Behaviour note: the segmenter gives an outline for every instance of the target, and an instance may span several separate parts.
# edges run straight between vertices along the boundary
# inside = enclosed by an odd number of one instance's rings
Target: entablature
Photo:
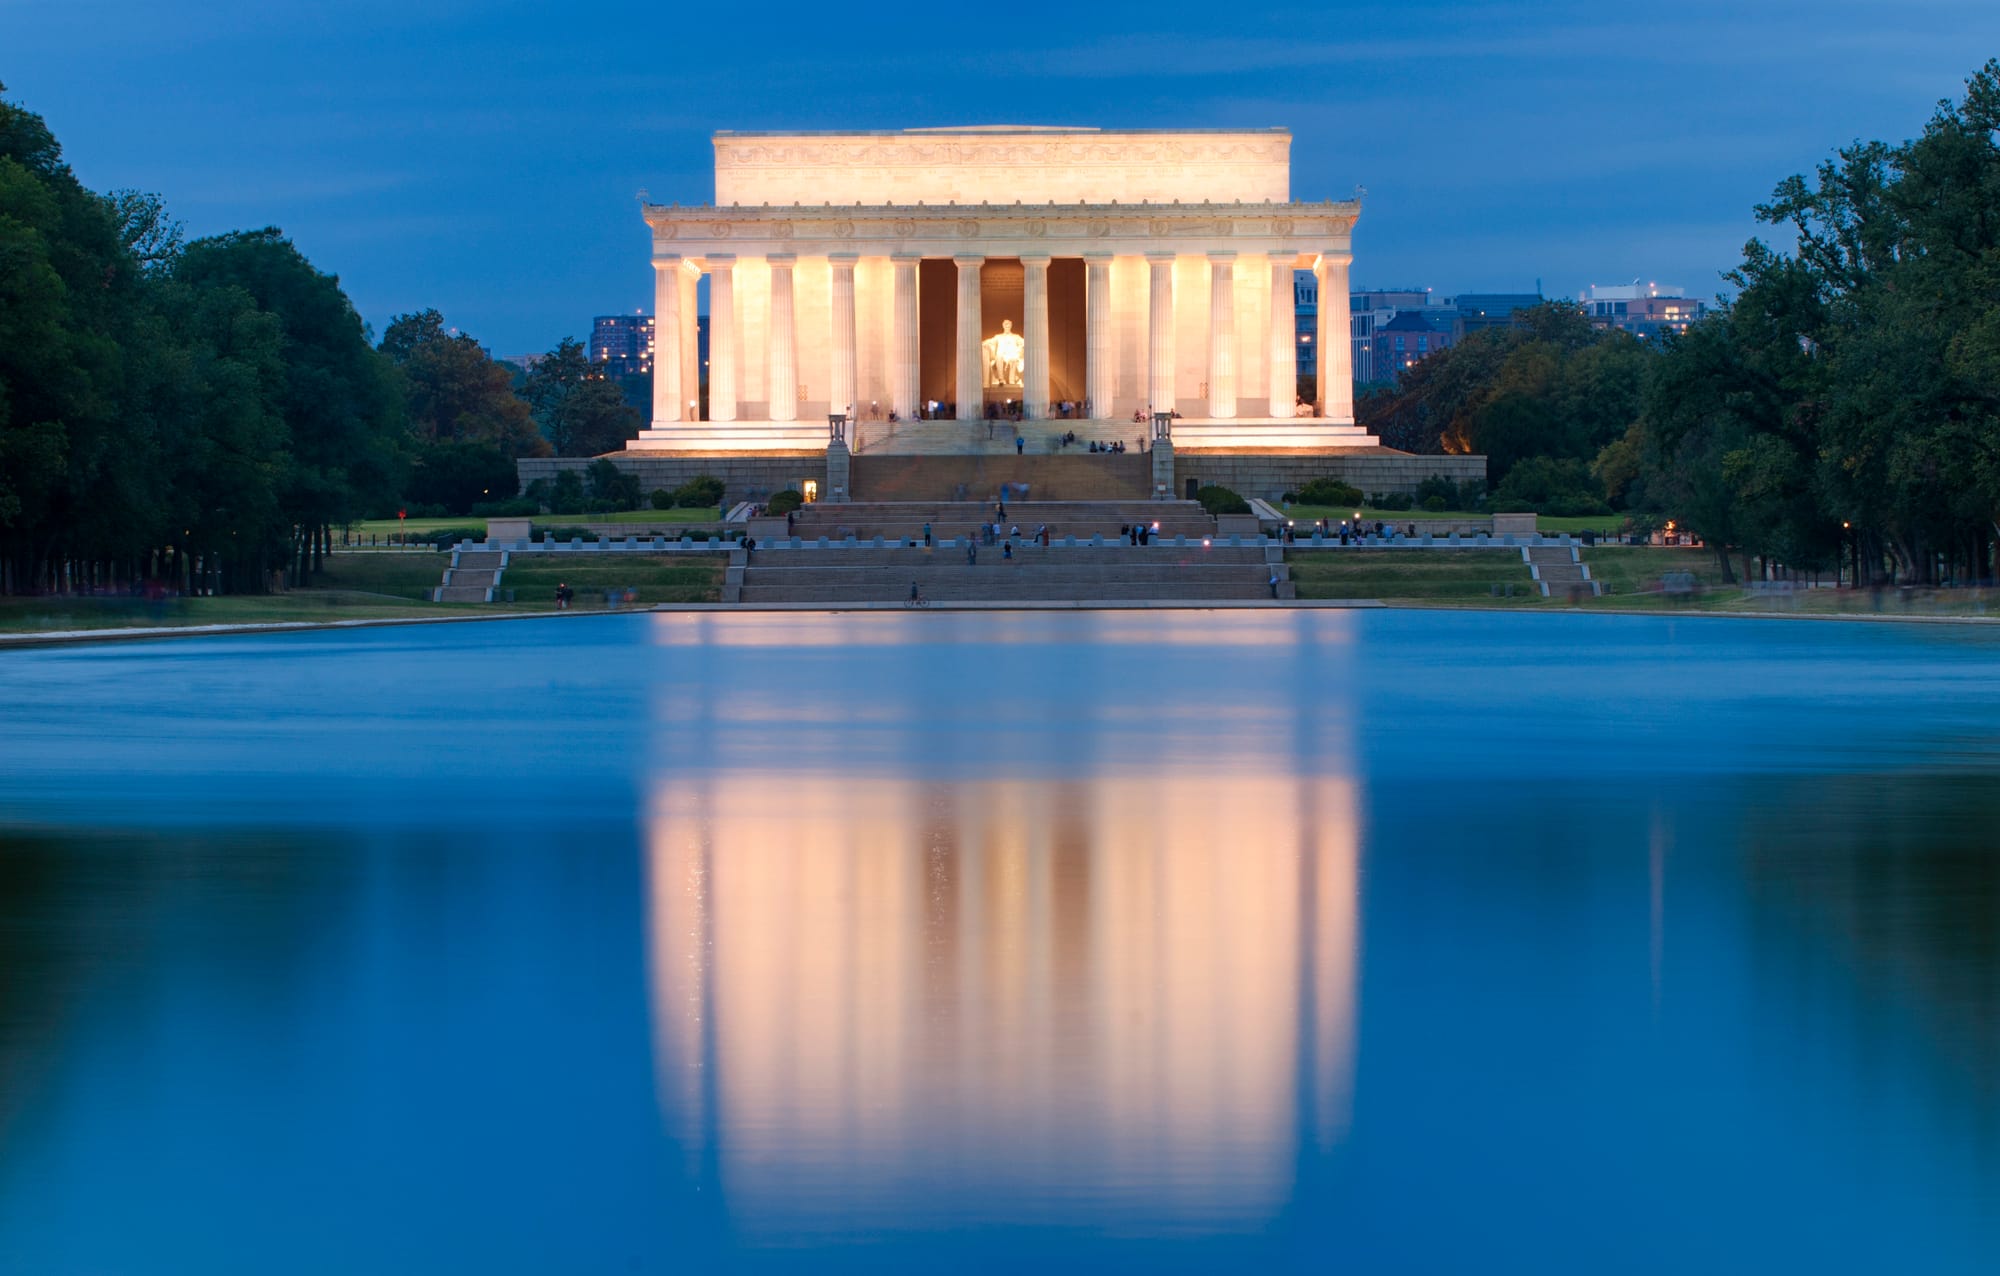
[[[690,206],[646,204],[643,216],[653,232],[655,256],[762,255],[770,253],[946,256],[976,253],[997,257],[1028,255],[1084,256],[1177,252],[1198,253],[1228,248],[1247,254],[1347,252],[1361,205],[1353,200],[1312,203],[851,205]]]

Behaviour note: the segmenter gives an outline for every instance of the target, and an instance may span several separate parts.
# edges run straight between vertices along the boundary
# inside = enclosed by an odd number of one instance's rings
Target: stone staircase
[[[1522,549],[1523,561],[1529,566],[1532,579],[1538,583],[1542,595],[1547,597],[1580,595],[1599,596],[1602,592],[1600,583],[1591,578],[1588,566],[1582,562],[1579,549],[1573,546],[1527,546]]]
[[[858,540],[920,538],[927,523],[937,539],[964,537],[980,525],[995,522],[995,504],[990,500],[888,502],[870,501],[804,506],[795,516],[792,535],[808,541],[824,538],[836,542],[852,535]],[[1021,527],[1024,539],[1045,524],[1055,540],[1069,535],[1084,541],[1096,535],[1117,541],[1121,529],[1134,523],[1157,524],[1159,536],[1213,537],[1216,521],[1194,502],[1130,500],[1066,501],[1008,501],[1006,524]]]
[[[759,550],[744,568],[739,601],[749,605],[780,603],[830,606],[906,603],[914,582],[928,601],[1002,603],[1270,600],[1269,576],[1280,576],[1279,597],[1295,597],[1286,565],[1268,560],[1278,551],[1255,546],[1129,546],[1121,543],[1097,547],[1016,545],[1009,560],[999,546],[979,546],[977,565],[968,564],[963,547],[799,550]]]
[[[1015,455],[1010,447],[1002,454],[897,456],[855,455],[850,462],[851,495],[860,502],[972,500],[992,500],[1005,484],[1042,501],[1143,501],[1152,494],[1152,457],[1133,450],[1120,454],[1091,453],[1072,448],[1060,453]]]
[[[444,572],[442,584],[433,591],[432,602],[492,602],[509,557],[507,552],[454,551],[451,563]]]
[[[1099,456],[1088,451],[1088,443],[1123,441],[1132,456],[1140,453],[1151,424],[1127,421],[1068,419],[1041,419],[1029,421],[983,421],[923,420],[894,422],[866,421],[848,426],[856,457],[871,455],[1015,456],[1015,438],[1021,438],[1028,456],[1067,455]],[[1067,433],[1075,433],[1077,442],[1059,450],[1058,442]]]

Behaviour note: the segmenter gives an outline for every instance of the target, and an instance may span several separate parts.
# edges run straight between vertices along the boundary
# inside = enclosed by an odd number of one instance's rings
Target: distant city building
[[[623,381],[651,374],[654,342],[654,321],[651,315],[636,313],[628,315],[607,315],[594,317],[586,353],[591,363],[600,368],[608,380]]]
[[[1531,309],[1544,303],[1545,299],[1539,292],[1529,294],[1491,294],[1475,293],[1461,294],[1451,300],[1457,312],[1452,331],[1453,342],[1462,341],[1468,334],[1492,328],[1513,326],[1517,311]]]
[[[1360,290],[1350,294],[1354,373],[1358,384],[1393,381],[1418,360],[1451,344],[1457,311],[1424,288]]]
[[[1625,330],[1647,340],[1656,340],[1668,332],[1681,332],[1708,312],[1704,301],[1687,297],[1683,288],[1673,285],[1635,284],[1605,287],[1592,285],[1584,290],[1579,302],[1595,328]]]
[[[530,371],[545,358],[545,354],[539,353],[527,353],[502,356],[497,361],[514,366],[524,371]]]

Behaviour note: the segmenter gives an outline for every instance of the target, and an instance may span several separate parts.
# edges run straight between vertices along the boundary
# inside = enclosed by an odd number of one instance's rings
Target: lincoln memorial
[[[651,427],[630,446],[637,451],[786,450],[824,443],[829,413],[862,422],[944,417],[967,424],[994,415],[1129,422],[1172,411],[1177,445],[1279,448],[1367,445],[1373,441],[1354,427],[1349,342],[1320,344],[1316,403],[1298,401],[1293,270],[1317,271],[1320,333],[1348,333],[1350,238],[1360,207],[1355,201],[1303,203],[1292,200],[1288,130],[1102,130],[1013,126],[853,133],[718,133],[714,205],[646,205],[656,279],[656,366]],[[705,414],[696,349],[696,286],[706,276],[710,332]]]

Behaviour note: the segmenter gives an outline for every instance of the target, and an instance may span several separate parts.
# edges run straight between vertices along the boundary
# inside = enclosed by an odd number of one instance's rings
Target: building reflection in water
[[[1358,818],[1353,781],[1273,771],[1125,774],[1088,780],[929,781],[868,775],[733,772],[660,784],[648,835],[649,926],[661,1096],[670,1130],[706,1164],[739,1222],[778,1229],[1014,1217],[1119,1219],[1140,1230],[1242,1226],[1268,1218],[1288,1199],[1301,1139],[1330,1144],[1344,1131],[1351,1102],[1358,947]]]

